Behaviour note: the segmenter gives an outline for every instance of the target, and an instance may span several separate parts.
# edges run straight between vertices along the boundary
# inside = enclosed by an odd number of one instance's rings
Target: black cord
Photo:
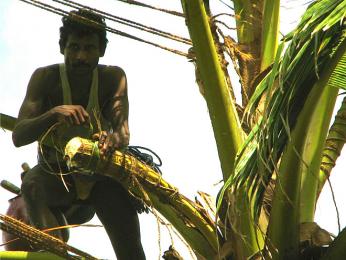
[[[127,152],[131,155],[135,157],[142,162],[146,164],[161,175],[162,175],[162,173],[159,167],[162,166],[162,161],[161,159],[155,152],[148,148],[140,146],[128,146],[127,148]],[[141,151],[142,150],[144,150],[151,153],[151,154],[146,153]],[[154,162],[154,156],[158,161],[158,163]]]

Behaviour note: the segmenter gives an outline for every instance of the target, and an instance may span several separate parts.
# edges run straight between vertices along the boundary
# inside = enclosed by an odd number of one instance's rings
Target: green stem
[[[280,0],[264,0],[263,22],[262,39],[261,62],[261,71],[265,70],[268,67],[273,63],[276,53],[278,47],[279,29],[280,4]]]
[[[301,194],[302,198],[301,203],[301,222],[312,222],[314,219],[315,207],[318,195],[323,186],[325,179],[320,179],[320,173],[323,160],[329,157],[325,156],[325,147],[328,147],[336,139],[332,140],[330,135],[326,142],[326,140],[329,126],[338,93],[338,84],[335,86],[335,79],[340,78],[339,71],[344,75],[346,56],[346,42],[345,38],[338,47],[331,60],[324,71],[323,76],[319,80],[317,84],[323,85],[324,83],[325,86],[320,97],[314,99],[312,106],[316,107],[311,115],[310,134],[310,140],[307,140],[306,154],[302,155],[304,160],[310,167],[303,172],[303,180],[301,190]],[[342,147],[344,141],[339,139],[337,142],[338,146]],[[336,125],[334,125],[332,131],[336,131]]]
[[[244,55],[239,54],[237,57],[239,65],[240,77],[242,88],[242,103],[245,108],[254,91],[253,80],[260,72],[261,60],[262,38],[263,22],[262,18],[264,0],[250,1],[252,0],[233,0],[234,9],[236,20],[237,33],[238,47],[240,47]]]
[[[327,134],[335,103],[338,93],[338,89],[327,86],[325,86],[323,90],[319,89],[318,91],[323,92],[319,98],[320,93],[312,93],[311,98],[311,106],[310,123],[308,127],[305,145],[302,155],[302,159],[309,167],[303,167],[302,172],[301,194],[300,209],[300,222],[312,222],[314,219],[316,195],[318,184],[318,175],[321,162],[321,158]],[[323,80],[320,80],[319,83],[323,84]],[[309,117],[309,113],[305,116]]]
[[[317,184],[318,180],[317,175],[321,159],[323,146],[327,132],[328,126],[338,89],[327,86],[329,80],[332,73],[345,51],[346,45],[345,39],[339,46],[330,62],[326,65],[320,78],[313,87],[307,100],[301,112],[298,117],[296,125],[292,132],[290,140],[282,156],[273,200],[268,232],[268,246],[270,246],[273,259],[298,259],[299,224],[301,219],[308,220],[313,216]],[[322,117],[320,113],[326,113]],[[302,209],[299,205],[303,205]]]
[[[232,205],[232,209],[229,209],[232,215],[231,216],[229,212],[229,218],[233,229],[235,229],[231,232],[232,240],[233,254],[234,258],[239,260],[246,259],[263,248],[264,241],[261,233],[257,227],[253,218],[252,219],[253,214],[251,204],[249,200],[248,195],[245,191],[240,189],[240,190],[236,192],[235,201],[235,205]]]
[[[339,110],[336,116],[333,124],[330,129],[327,137],[325,146],[323,152],[322,160],[319,175],[319,181],[317,191],[317,200],[324,185],[336,163],[337,158],[340,156],[342,148],[343,148],[346,140],[346,97],[345,97]]]
[[[193,43],[193,47],[196,54],[196,60],[198,69],[205,88],[205,97],[209,111],[223,174],[223,179],[226,181],[233,174],[236,155],[244,140],[244,136],[237,113],[228,88],[226,82],[218,57],[209,24],[209,19],[206,13],[202,0],[182,0],[182,4],[186,19],[186,23]],[[257,242],[252,234],[255,233],[255,228],[250,219],[251,214],[250,210],[241,213],[245,215],[242,219],[241,223],[237,222],[234,227],[234,239],[240,242],[235,245],[236,254],[242,256],[247,257],[258,250]],[[250,208],[247,201],[240,196],[236,198],[235,211],[239,212],[241,207]],[[243,200],[246,205],[242,205]],[[250,233],[249,229],[253,230]]]
[[[254,8],[257,8],[260,13],[261,7],[260,1],[254,5],[253,1],[249,0],[233,0],[234,8],[235,13],[236,17],[237,37],[240,44],[245,44],[253,42],[257,38],[256,34],[259,32],[256,29],[254,21],[257,17],[254,17],[254,11],[253,13]],[[259,21],[257,21],[256,25],[258,25]]]
[[[4,251],[0,252],[0,259],[3,260],[48,260],[46,259],[53,260],[64,260],[64,258],[58,256],[51,253],[45,252],[34,252],[16,251]]]
[[[234,169],[234,164],[237,153],[244,139],[242,130],[239,119],[228,88],[226,82],[218,57],[209,24],[209,19],[206,13],[202,0],[182,0],[183,9],[186,17],[186,21],[193,44],[193,47],[196,54],[196,60],[201,79],[203,81],[205,90],[205,96],[214,132],[224,180],[228,179]]]

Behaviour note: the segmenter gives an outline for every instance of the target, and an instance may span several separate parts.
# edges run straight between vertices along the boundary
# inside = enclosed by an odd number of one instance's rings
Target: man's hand
[[[114,152],[117,149],[121,149],[128,145],[128,137],[118,132],[110,133],[105,132],[107,131],[103,131],[101,132],[93,135],[93,139],[99,141],[98,147],[99,147],[101,159],[105,159],[110,157]]]
[[[85,109],[82,106],[78,105],[60,105],[62,106],[57,106],[51,109],[51,111],[50,111],[54,117],[56,117],[58,122],[62,122],[67,123],[71,125],[79,125],[84,124],[89,122],[89,115]]]

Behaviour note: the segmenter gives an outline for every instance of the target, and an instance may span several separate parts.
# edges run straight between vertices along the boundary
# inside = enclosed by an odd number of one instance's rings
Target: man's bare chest
[[[114,72],[114,69],[109,67],[99,66],[98,68],[97,83],[97,91],[91,90],[92,80],[93,78],[91,77],[87,80],[80,82],[80,80],[72,81],[68,77],[68,83],[72,100],[72,104],[77,105],[81,105],[86,108],[89,102],[91,96],[90,91],[93,93],[92,96],[94,101],[97,100],[100,108],[104,108],[106,104],[111,100],[116,90],[118,84],[119,79]],[[64,100],[64,95],[65,91],[62,85],[62,81],[58,65],[53,65],[48,68],[42,84],[43,84],[43,91],[45,96],[44,109],[50,109],[56,106],[67,104]]]
[[[47,103],[48,108],[50,108],[61,105],[66,104],[67,100],[65,99],[68,91],[71,97],[72,104],[77,105],[82,105],[85,109],[89,102],[90,98],[98,98],[98,103],[102,106],[106,102],[107,96],[107,88],[109,88],[107,82],[102,82],[98,85],[97,96],[93,97],[90,95],[91,87],[91,83],[89,84],[81,85],[76,87],[72,86],[68,89],[63,88],[62,84],[60,80],[49,83]],[[92,94],[96,95],[95,93]]]

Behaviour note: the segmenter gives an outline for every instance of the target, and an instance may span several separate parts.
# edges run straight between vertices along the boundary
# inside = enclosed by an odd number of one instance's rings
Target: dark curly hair
[[[63,26],[60,29],[60,38],[59,42],[60,48],[61,53],[63,53],[66,45],[67,39],[69,34],[73,33],[77,33],[79,35],[86,35],[90,34],[95,33],[99,36],[100,48],[101,53],[103,57],[108,41],[106,35],[106,25],[104,17],[86,9],[80,9],[77,11],[71,11],[68,16],[64,16],[62,19]]]

